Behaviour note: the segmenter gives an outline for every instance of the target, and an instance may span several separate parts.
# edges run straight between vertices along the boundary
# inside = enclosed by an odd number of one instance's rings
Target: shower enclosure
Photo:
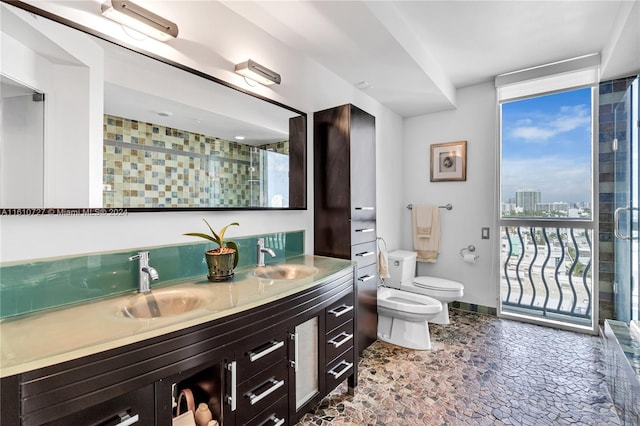
[[[640,259],[638,250],[639,228],[639,202],[640,196],[638,174],[639,165],[638,158],[638,134],[640,123],[640,116],[638,108],[639,82],[637,77],[627,90],[614,111],[615,138],[613,142],[615,183],[614,242],[615,264],[615,279],[614,286],[616,319],[625,322],[632,320],[638,320],[638,310],[640,302],[640,295],[638,289],[638,272]]]

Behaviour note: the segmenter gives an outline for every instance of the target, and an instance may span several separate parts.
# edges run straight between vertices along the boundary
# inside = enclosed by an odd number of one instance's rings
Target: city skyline
[[[591,136],[592,128],[591,113],[591,88],[585,88],[576,90],[526,99],[502,104],[502,201],[516,197],[516,191],[533,187],[542,193],[540,202],[546,203],[563,201],[570,203],[590,202],[592,189]]]

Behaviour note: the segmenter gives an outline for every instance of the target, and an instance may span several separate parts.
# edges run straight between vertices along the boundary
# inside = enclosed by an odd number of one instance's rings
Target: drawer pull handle
[[[333,368],[333,369],[329,371],[329,374],[333,375],[335,380],[336,379],[337,379],[347,372],[352,366],[353,368],[353,363],[350,363],[345,360],[343,360],[338,364]],[[342,366],[344,366],[343,370],[337,371],[335,370]]]
[[[341,346],[349,341],[353,338],[353,335],[343,331],[338,335],[328,341],[328,343],[333,345],[335,349]],[[341,340],[337,340],[341,338],[343,339]]]
[[[250,362],[253,362],[271,353],[284,346],[284,341],[279,341],[271,340],[269,343],[269,347],[259,352],[254,352],[253,350],[248,352]]]
[[[268,424],[270,422],[272,422],[273,426],[281,426],[285,423],[285,419],[283,418],[279,418],[274,414],[272,414],[272,415],[259,425],[260,426],[264,426]]]
[[[375,210],[375,208],[373,207],[355,207],[355,210]]]
[[[366,251],[364,252],[363,252],[355,254],[355,256],[360,257],[365,257],[369,256],[374,255],[374,252]]]
[[[139,420],[139,415],[137,414],[133,416],[131,416],[127,413],[122,413],[118,415],[121,422],[116,425],[117,426],[129,426],[138,422]]]
[[[374,232],[375,229],[373,228],[363,228],[361,229],[355,229],[355,232],[363,233]]]
[[[328,313],[333,315],[336,319],[337,318],[348,312],[350,312],[355,307],[348,305],[344,304],[329,311],[328,312]]]
[[[376,276],[374,275],[365,275],[363,276],[358,278],[359,281],[364,282],[368,281],[369,280],[374,278]]]
[[[226,397],[227,402],[231,407],[231,411],[236,411],[237,401],[236,388],[237,388],[236,365],[236,361],[233,361],[226,365],[227,370],[229,370],[231,374],[231,395]]]
[[[245,395],[249,398],[250,405],[254,405],[258,402],[266,397],[278,389],[284,386],[285,383],[284,380],[276,380],[275,377],[272,377],[257,388],[256,389],[260,388],[270,383],[272,385],[259,395],[254,394],[252,390]]]

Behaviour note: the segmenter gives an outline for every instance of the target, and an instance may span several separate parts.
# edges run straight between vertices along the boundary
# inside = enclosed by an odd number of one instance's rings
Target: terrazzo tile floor
[[[359,365],[358,385],[353,396],[347,394],[346,381],[323,400],[314,412],[306,414],[297,425],[532,425],[620,425],[606,389],[601,338],[461,311],[451,310],[451,325],[445,326],[430,324],[432,351],[415,351],[377,341],[365,351]]]

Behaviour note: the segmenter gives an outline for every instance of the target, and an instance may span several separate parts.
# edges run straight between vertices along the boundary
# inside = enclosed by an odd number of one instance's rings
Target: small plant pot
[[[236,254],[235,250],[226,248],[226,251],[221,253],[219,248],[205,251],[206,262],[207,262],[209,274],[207,278],[210,281],[216,282],[228,280],[232,278],[234,274],[234,266]]]

